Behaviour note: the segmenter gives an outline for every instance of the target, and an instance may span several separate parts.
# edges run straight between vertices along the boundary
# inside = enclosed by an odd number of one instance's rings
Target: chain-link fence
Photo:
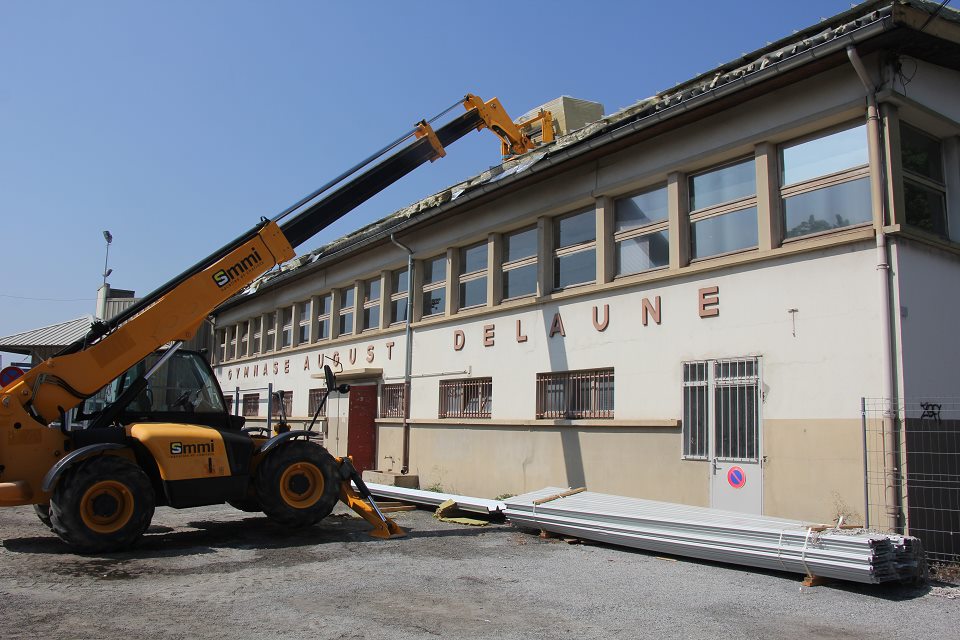
[[[866,398],[861,401],[864,451],[864,493],[868,526],[882,530],[900,531],[919,538],[923,543],[929,561],[960,566],[960,398],[927,398],[896,401]]]

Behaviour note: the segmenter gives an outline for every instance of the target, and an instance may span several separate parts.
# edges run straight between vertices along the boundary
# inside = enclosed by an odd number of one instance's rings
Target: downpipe
[[[895,532],[900,530],[900,492],[897,461],[899,445],[897,423],[897,398],[893,352],[893,320],[891,308],[889,253],[885,234],[883,230],[886,220],[884,189],[884,166],[880,124],[875,88],[855,47],[851,45],[846,48],[847,55],[865,90],[867,106],[866,123],[868,138],[872,211],[876,235],[876,262],[877,282],[882,318],[880,325],[881,339],[882,414],[884,450],[884,478],[886,529]]]
[[[410,389],[412,369],[412,329],[411,325],[413,310],[413,251],[395,238],[395,234],[391,233],[389,238],[392,243],[407,253],[407,272],[408,276],[407,291],[407,309],[405,327],[405,355],[403,425],[401,474],[406,475],[409,471],[409,443],[410,439],[409,410]]]

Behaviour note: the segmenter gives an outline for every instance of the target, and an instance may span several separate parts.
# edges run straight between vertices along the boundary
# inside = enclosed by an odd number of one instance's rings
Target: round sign
[[[0,370],[0,387],[4,387],[18,378],[24,375],[24,371],[17,367],[9,366]]]
[[[729,469],[727,475],[727,479],[730,486],[736,489],[742,488],[746,483],[746,475],[743,469],[737,465]]]

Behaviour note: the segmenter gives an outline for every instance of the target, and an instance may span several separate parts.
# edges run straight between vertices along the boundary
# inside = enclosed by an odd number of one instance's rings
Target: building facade
[[[415,205],[295,262],[217,311],[214,365],[224,391],[248,420],[265,420],[268,389],[283,390],[286,414],[303,423],[316,411],[324,363],[336,363],[351,394],[332,396],[321,422],[331,453],[354,455],[361,467],[416,473],[422,486],[487,497],[557,485],[584,486],[595,491],[813,520],[865,517],[860,399],[959,396],[953,369],[960,355],[949,321],[960,306],[960,22],[949,8],[931,21],[928,3],[887,2],[863,5],[571,133],[553,143]]]

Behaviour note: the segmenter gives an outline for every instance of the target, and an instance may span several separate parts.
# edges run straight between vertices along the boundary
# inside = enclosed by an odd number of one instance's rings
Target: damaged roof
[[[494,192],[544,170],[624,138],[705,104],[744,90],[794,69],[823,61],[826,56],[841,54],[847,46],[861,44],[902,27],[911,28],[911,52],[917,54],[936,50],[938,63],[960,69],[960,50],[951,49],[948,56],[942,48],[942,41],[930,34],[938,29],[931,24],[941,20],[955,28],[960,24],[960,12],[926,0],[887,0],[861,3],[848,10],[675,86],[644,99],[558,138],[554,142],[521,156],[509,159],[479,174],[440,191],[308,253],[297,257],[265,275],[220,308],[225,309],[237,304],[245,297],[324,267],[333,258],[356,252],[374,243],[386,240],[390,235],[445,213],[450,209]]]

